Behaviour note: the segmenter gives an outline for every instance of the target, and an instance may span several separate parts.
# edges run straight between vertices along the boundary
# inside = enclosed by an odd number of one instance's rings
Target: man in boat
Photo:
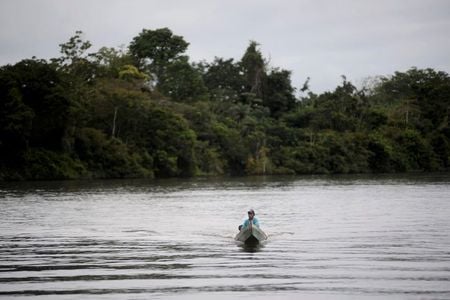
[[[255,217],[255,213],[253,209],[250,209],[248,212],[248,219],[246,219],[242,225],[239,225],[239,230],[247,228],[250,224],[250,222],[254,225],[259,228],[259,222],[257,218]]]

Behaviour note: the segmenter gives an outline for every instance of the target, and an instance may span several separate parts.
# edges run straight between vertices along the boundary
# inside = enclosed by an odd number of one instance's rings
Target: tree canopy
[[[165,177],[211,175],[313,174],[426,171],[448,171],[450,166],[449,126],[450,78],[447,72],[415,68],[376,78],[370,85],[359,89],[343,76],[342,83],[333,90],[318,94],[309,91],[309,79],[298,87],[291,81],[291,71],[273,65],[263,56],[258,42],[250,41],[239,60],[217,57],[212,61],[192,62],[186,53],[189,43],[166,27],[154,30],[145,29],[131,40],[128,48],[103,48],[90,53],[91,43],[83,39],[83,33],[79,31],[67,42],[61,44],[61,57],[45,60],[33,58],[0,68],[0,180],[95,178]]]

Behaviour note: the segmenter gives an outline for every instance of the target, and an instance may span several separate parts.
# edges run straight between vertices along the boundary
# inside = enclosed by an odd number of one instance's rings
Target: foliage
[[[75,179],[81,177],[87,176],[85,167],[79,160],[72,158],[69,154],[52,151],[41,148],[32,148],[25,152],[24,159],[25,161],[23,173],[25,178],[34,180],[55,179]]]
[[[263,94],[263,87],[266,74],[266,64],[262,55],[258,48],[258,43],[254,41],[251,41],[242,58],[241,63],[243,70],[246,82],[247,88],[249,92],[254,94],[258,98],[262,98]]]
[[[165,72],[161,75],[158,87],[163,94],[167,95],[172,99],[176,101],[189,101],[205,99],[206,97],[207,91],[200,73],[188,63],[188,57],[183,57],[168,64]]]
[[[90,128],[82,128],[76,133],[75,148],[78,157],[84,164],[89,172],[89,177],[100,178],[149,177],[153,177],[152,166],[152,161],[151,157],[143,157],[138,153],[132,153],[128,147],[120,140],[113,138],[109,139],[105,134],[98,130]]]
[[[78,32],[61,46],[61,57],[49,60],[26,59],[15,64],[0,67],[0,180],[98,178],[161,177],[212,175],[320,174],[343,173],[441,171],[450,170],[449,125],[450,77],[446,72],[415,68],[389,76],[381,76],[360,91],[343,76],[342,83],[332,91],[316,94],[309,91],[308,80],[301,86],[302,98],[296,98],[290,71],[270,66],[255,41],[251,41],[240,60],[216,58],[211,62],[194,63],[184,54],[189,44],[166,28],[152,30],[144,30],[132,40],[128,49],[101,48],[96,53],[87,53],[92,44]]]
[[[44,61],[38,60],[23,60],[15,65],[3,67],[0,71],[0,86],[2,112],[3,116],[2,121],[3,125],[1,131],[5,136],[0,147],[9,147],[8,143],[12,143],[22,151],[28,146],[36,146],[59,150],[63,147],[63,139],[70,123],[72,103],[64,92],[68,87],[68,83],[55,66]]]
[[[213,100],[226,101],[231,101],[235,102],[239,100],[241,94],[245,92],[245,81],[241,66],[233,61],[233,59],[225,59],[216,57],[212,63],[201,64],[200,69],[202,70],[203,78],[205,85],[209,91]]]
[[[295,90],[292,86],[290,77],[292,72],[285,70],[281,70],[275,69],[267,76],[263,104],[270,109],[272,115],[276,117],[280,116],[283,113],[291,111],[295,106],[296,99],[294,94]]]
[[[147,67],[150,71],[155,73],[158,79],[162,76],[166,65],[176,59],[180,54],[185,52],[189,44],[180,36],[174,35],[170,29],[166,28],[162,28],[154,30],[144,29],[138,36],[134,37],[129,47],[131,53],[137,62],[138,66],[142,68]]]

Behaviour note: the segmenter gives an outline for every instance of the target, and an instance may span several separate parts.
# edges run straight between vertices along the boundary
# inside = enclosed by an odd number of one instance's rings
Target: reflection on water
[[[387,298],[450,299],[450,179],[447,173],[407,176],[264,177],[260,178],[174,180],[150,182],[146,181],[113,181],[1,183],[0,188],[0,297],[57,299],[98,298],[136,299],[189,297],[193,299],[210,297],[227,298],[250,296],[266,299],[275,298],[327,298],[338,295],[344,298]],[[269,237],[267,242],[257,248],[249,248],[234,241],[237,228],[249,207],[253,207]]]

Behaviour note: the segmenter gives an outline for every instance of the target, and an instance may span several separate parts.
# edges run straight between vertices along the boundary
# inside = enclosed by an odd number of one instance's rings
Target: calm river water
[[[374,298],[387,299],[450,299],[450,174],[426,174],[428,175],[297,177],[274,177],[145,181],[89,181],[0,183],[0,298],[81,299],[210,299],[242,298],[252,296],[256,299],[326,299],[330,298],[355,299]],[[268,242],[258,249],[247,249],[235,243],[233,239],[249,208],[254,208],[264,230],[269,236]]]

